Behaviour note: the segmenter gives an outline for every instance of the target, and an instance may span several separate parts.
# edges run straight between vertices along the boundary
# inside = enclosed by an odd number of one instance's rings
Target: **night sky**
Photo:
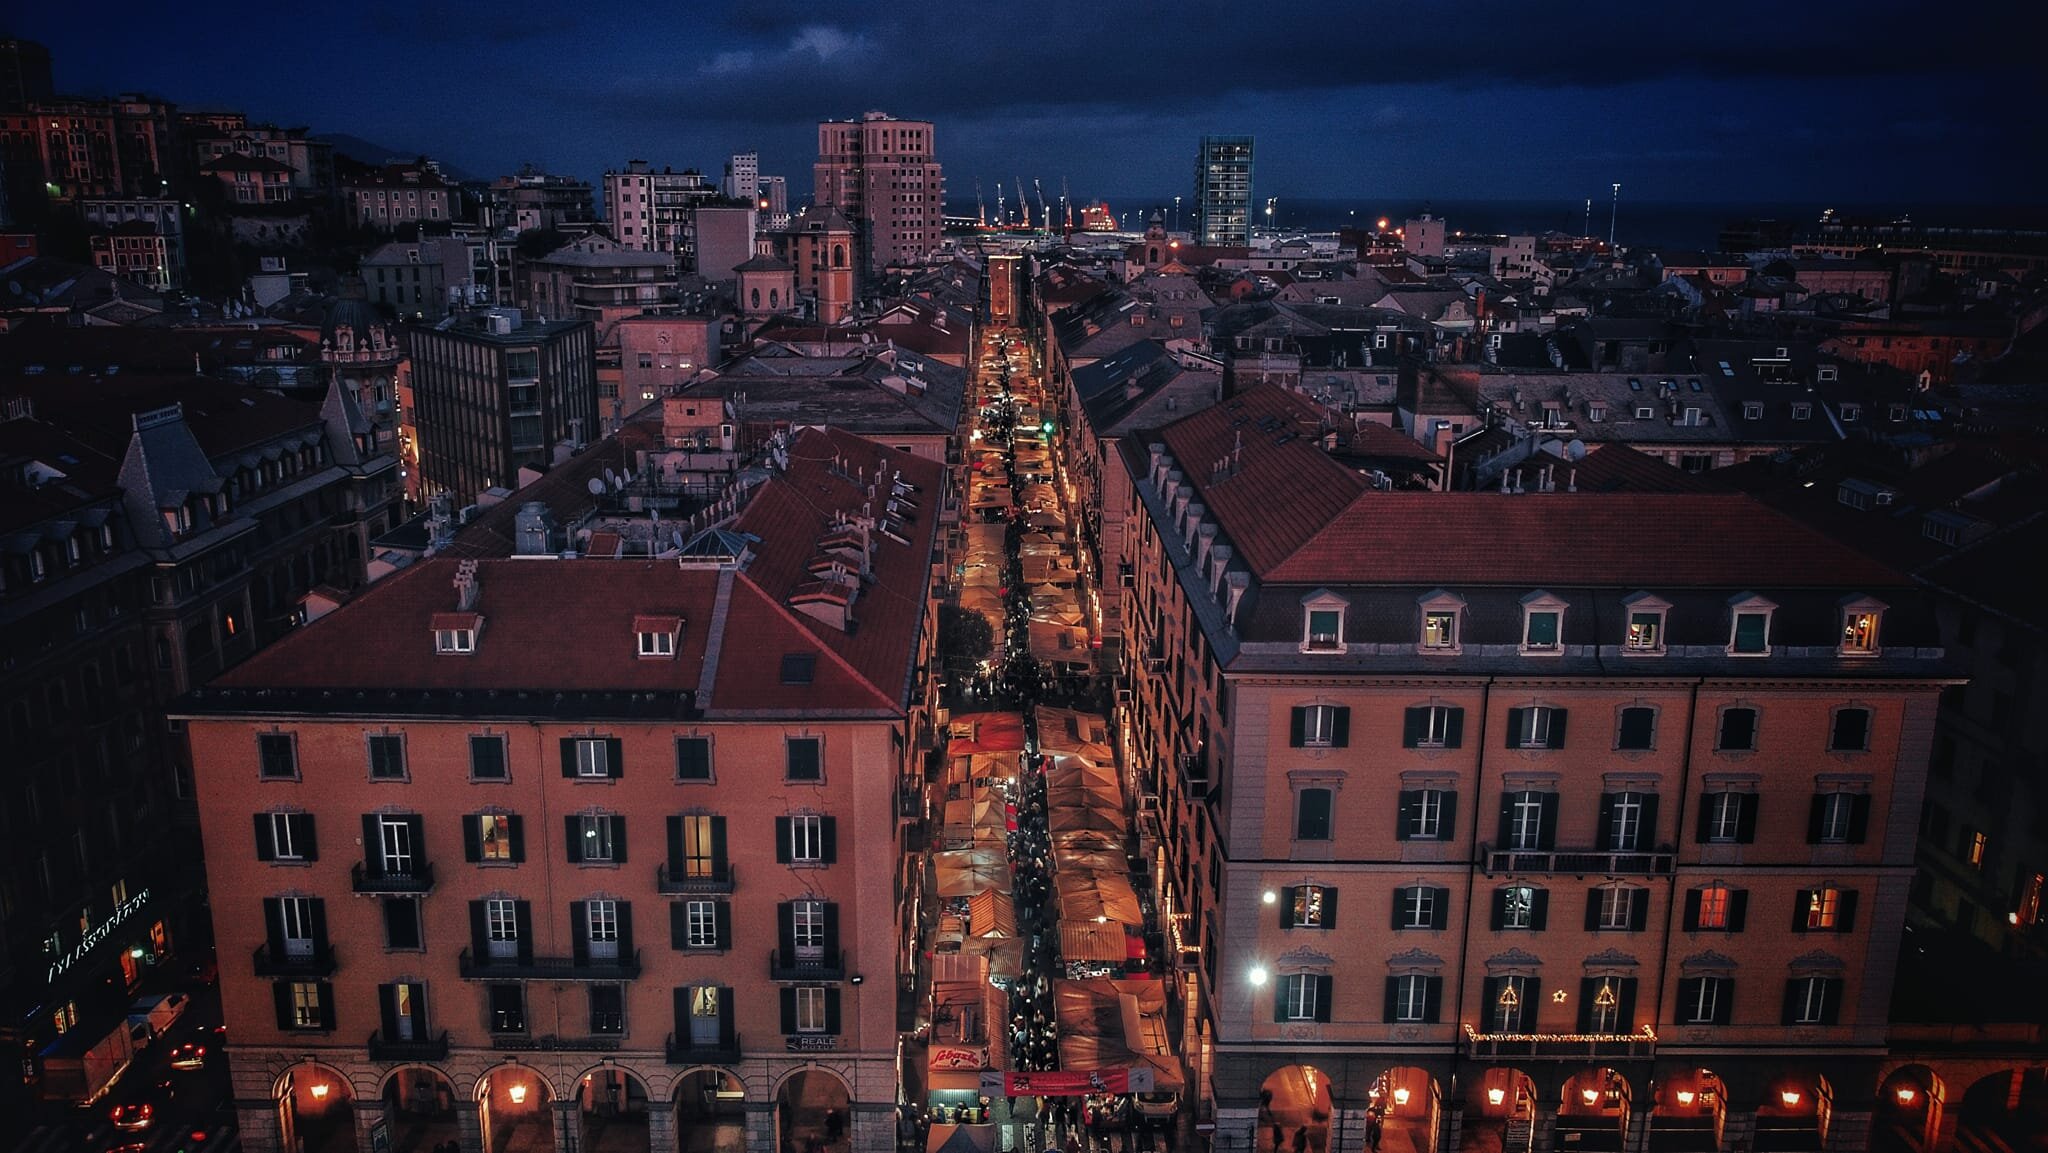
[[[1197,138],[1206,131],[1256,134],[1258,195],[1543,199],[1601,196],[1616,179],[1634,201],[2038,204],[2047,199],[2036,39],[2016,2],[1952,5],[1784,0],[1767,3],[1334,3],[1292,2],[839,4],[796,0],[612,5],[501,0],[486,7],[418,2],[308,5],[208,0],[187,13],[158,4],[19,5],[3,30],[50,46],[60,92],[150,91],[186,105],[239,107],[255,118],[355,135],[396,150],[424,151],[473,176],[497,176],[527,161],[590,178],[633,157],[717,174],[730,151],[759,149],[764,173],[786,175],[795,201],[809,195],[816,120],[875,109],[933,121],[954,202],[972,202],[974,180],[1069,180],[1075,197],[1186,192]]]

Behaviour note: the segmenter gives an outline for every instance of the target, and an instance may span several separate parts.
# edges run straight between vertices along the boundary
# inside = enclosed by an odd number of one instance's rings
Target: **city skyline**
[[[485,179],[531,162],[588,179],[631,158],[716,171],[730,153],[759,150],[764,171],[801,177],[812,158],[816,119],[873,109],[935,122],[959,205],[977,180],[1067,182],[1075,199],[1169,191],[1190,183],[1186,156],[1203,133],[1251,133],[1262,141],[1258,195],[1544,199],[1592,196],[1617,179],[1637,201],[1972,203],[2014,199],[2000,190],[2039,185],[2039,155],[1998,145],[2024,133],[2025,66],[2017,42],[1978,37],[1961,24],[1913,22],[1921,6],[1889,4],[1884,19],[1835,20],[1831,5],[1739,13],[1713,22],[1601,3],[1564,18],[1488,3],[1443,16],[1302,4],[1246,21],[1215,4],[1158,13],[983,13],[964,23],[921,9],[747,5],[651,14],[627,27],[522,2],[483,16],[372,5],[340,12],[319,38],[299,39],[281,14],[240,2],[215,8],[214,19],[126,39],[53,13],[20,13],[4,31],[48,44],[61,92],[148,90],[184,105],[248,107],[253,116],[428,154]],[[1079,67],[1112,51],[1120,57],[1113,84]],[[505,85],[503,76],[553,71],[558,84]],[[192,70],[191,62],[226,56],[238,67]],[[491,94],[490,112],[459,111],[480,93]]]

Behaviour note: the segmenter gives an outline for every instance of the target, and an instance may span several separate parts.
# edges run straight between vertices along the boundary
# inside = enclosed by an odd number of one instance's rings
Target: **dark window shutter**
[[[1553,707],[1551,711],[1550,729],[1548,739],[1544,747],[1551,749],[1563,749],[1566,745],[1566,729],[1568,709]]]
[[[577,742],[575,738],[562,738],[560,742],[562,767],[562,775],[566,778],[573,778],[577,776],[577,758],[576,754]]]
[[[829,986],[825,991],[825,1032],[836,1035],[842,1032],[841,1000],[841,990]]]
[[[1753,843],[1755,839],[1756,824],[1760,805],[1760,795],[1753,793],[1738,794],[1739,807],[1736,839],[1738,843]]]
[[[627,852],[626,819],[624,815],[612,815],[610,818],[612,859],[615,864],[624,864],[627,860]]]
[[[1844,982],[1839,978],[1825,978],[1822,985],[1821,1024],[1832,1025],[1837,1023]]]
[[[379,984],[378,989],[382,1035],[386,1040],[395,1038],[398,1034],[397,991],[395,986],[390,984]]]
[[[1306,709],[1302,707],[1295,707],[1291,709],[1290,722],[1290,747],[1303,747],[1305,743],[1306,721]]]
[[[1870,794],[1858,794],[1852,797],[1846,842],[1853,844],[1861,844],[1865,842],[1867,835],[1871,803]]]
[[[780,1001],[781,1031],[786,1034],[794,1034],[797,1030],[796,1005],[796,989],[786,986],[779,989]]]
[[[1338,893],[1336,888],[1326,886],[1323,890],[1322,919],[1322,927],[1327,930],[1336,928],[1336,920]]]
[[[840,913],[838,903],[829,901],[823,903],[823,952],[828,965],[832,964],[838,957],[840,946]]]
[[[589,956],[589,947],[587,909],[587,902],[577,901],[570,903],[569,911],[573,958],[579,966],[587,963]]]
[[[1540,816],[1538,850],[1547,851],[1554,850],[1560,800],[1559,795],[1555,793],[1544,793],[1542,797],[1542,804]]]
[[[462,824],[464,851],[465,862],[475,863],[481,861],[481,828],[479,818],[474,815],[466,815],[461,818]]]
[[[335,1027],[334,989],[332,983],[323,981],[316,984],[320,1025],[320,1029],[332,1031]]]
[[[521,816],[513,815],[508,818],[508,825],[511,860],[516,863],[524,861],[525,857],[523,835],[523,824]]]
[[[1446,723],[1443,743],[1446,748],[1461,748],[1463,724],[1465,709],[1453,707],[1446,710]]]
[[[272,958],[282,957],[283,952],[284,929],[281,899],[269,898],[263,901],[266,925],[267,942]]]
[[[1732,1020],[1732,1012],[1734,996],[1734,981],[1730,978],[1717,978],[1717,993],[1712,1022],[1719,1025],[1731,1024]]]
[[[1601,919],[1602,889],[1594,888],[1587,891],[1587,901],[1584,922],[1584,929],[1588,932],[1594,932],[1600,929]]]
[[[1437,840],[1450,841],[1455,839],[1458,794],[1454,791],[1444,790],[1439,793],[1440,801],[1439,830]]]
[[[1423,1020],[1428,1023],[1437,1023],[1440,1017],[1443,985],[1443,978],[1434,976],[1425,978],[1425,999]]]
[[[1653,793],[1642,795],[1640,802],[1640,813],[1638,843],[1637,847],[1641,850],[1653,850],[1657,845],[1659,796]]]
[[[1500,977],[1486,977],[1482,984],[1482,996],[1479,1007],[1482,1023],[1478,1031],[1484,1033],[1497,1032],[1500,992],[1507,979]]]
[[[1351,709],[1347,706],[1339,706],[1334,709],[1334,724],[1332,738],[1333,747],[1343,748],[1348,746]]]
[[[274,1004],[277,1026],[281,1030],[290,1030],[296,1027],[292,1010],[292,1001],[289,982],[279,981],[273,983]]]
[[[730,949],[733,944],[731,914],[731,904],[726,901],[717,901],[714,906],[714,926],[716,938],[716,946],[720,949]]]
[[[836,863],[836,818],[828,815],[820,817],[821,841],[821,860],[826,864]]]
[[[1633,1033],[1635,1029],[1635,1009],[1638,980],[1632,977],[1617,980],[1617,1031],[1624,1033]]]
[[[1281,888],[1279,895],[1280,908],[1279,913],[1279,926],[1283,929],[1289,929],[1295,926],[1294,912],[1297,888],[1290,886]]]
[[[1402,742],[1403,747],[1411,748],[1419,747],[1427,731],[1428,708],[1412,707],[1405,710]]]
[[[1491,904],[1490,929],[1499,932],[1505,928],[1505,924],[1510,891],[1508,887],[1499,887],[1494,890]],[[1488,993],[1486,1004],[1493,1004],[1493,993]]]
[[[1513,821],[1513,802],[1515,793],[1503,793],[1501,801],[1497,834],[1496,847],[1504,848],[1512,843]]]
[[[1399,930],[1405,927],[1408,902],[1409,888],[1403,887],[1394,890],[1394,898],[1390,914],[1390,929]]]
[[[1520,747],[1526,709],[1522,708],[1509,708],[1507,715],[1507,723],[1505,727],[1505,747],[1512,749]]]
[[[1532,906],[1532,917],[1531,921],[1533,930],[1538,931],[1545,930],[1547,923],[1547,910],[1549,895],[1548,890],[1539,888],[1534,891]]]
[[[1728,932],[1740,932],[1744,927],[1748,894],[1746,890],[1737,889],[1731,891],[1729,897]]]
[[[775,822],[775,850],[777,863],[791,863],[791,817],[776,817]]]
[[[686,870],[683,837],[683,817],[676,815],[666,817],[667,860],[668,870],[672,878],[681,877]]]
[[[1838,922],[1836,931],[1843,933],[1851,932],[1854,926],[1858,897],[1857,891],[1845,890],[1840,893],[1838,899]]]
[[[1718,797],[1724,795],[1709,792],[1702,795],[1696,821],[1696,842],[1703,844],[1711,842],[1714,831],[1714,812]]]
[[[1420,791],[1404,790],[1398,793],[1396,840],[1403,841],[1411,839],[1415,809],[1420,805]]]
[[[1615,851],[1620,847],[1616,842],[1613,816],[1616,794],[1603,792],[1599,799],[1597,822],[1597,845],[1604,851]]]
[[[1814,891],[1802,889],[1795,891],[1795,898],[1792,908],[1791,932],[1799,933],[1808,932],[1808,921]]]
[[[1636,888],[1631,891],[1630,898],[1631,903],[1629,929],[1632,932],[1644,932],[1649,926],[1649,908],[1650,890],[1646,888]]]
[[[635,952],[631,901],[618,901],[617,906],[617,922],[619,946],[619,954],[622,960],[631,961]]]
[[[677,1047],[687,1049],[692,1043],[690,1026],[691,1024],[690,1011],[693,994],[692,987],[682,986],[673,988],[673,1018],[674,1039]]]
[[[1325,1023],[1332,1021],[1332,998],[1333,978],[1328,975],[1318,975],[1311,978],[1315,981],[1315,1004],[1314,1021]]]
[[[577,815],[571,814],[564,817],[565,829],[566,861],[570,863],[581,863],[584,859],[581,832],[581,818]]]
[[[1284,976],[1274,983],[1273,1008],[1273,1019],[1277,1022],[1285,1022],[1289,1020],[1288,1011],[1288,995],[1292,982],[1303,978],[1295,976]]]
[[[1827,794],[1815,794],[1811,799],[1806,841],[1810,844],[1820,843],[1823,833],[1827,800]]]
[[[410,834],[410,841],[415,863],[413,867],[416,874],[424,868],[421,863],[428,858],[424,826],[425,822],[422,816],[412,815],[404,818]]]
[[[1781,1023],[1785,1025],[1797,1024],[1803,997],[1805,978],[1793,978],[1786,982],[1784,992],[1781,1016]]]
[[[472,956],[476,963],[481,964],[485,962],[488,956],[487,922],[485,901],[480,900],[468,901],[470,925],[472,941],[471,946]]]
[[[613,738],[605,741],[608,775],[614,779],[622,778],[623,774],[622,740]]]
[[[794,908],[792,903],[784,901],[777,904],[778,945],[779,955],[784,965],[793,963],[795,952]]]
[[[687,948],[688,938],[687,926],[688,922],[686,902],[676,901],[669,903],[670,916],[671,942],[672,949],[681,950]]]
[[[310,914],[310,929],[316,950],[324,950],[329,944],[325,912],[325,900],[321,898],[313,898],[309,900]]]
[[[366,877],[379,878],[383,876],[383,856],[381,850],[379,824],[376,814],[364,814],[362,818],[363,834],[363,857]]]
[[[315,816],[311,813],[293,814],[290,819],[291,829],[303,860],[311,862],[318,860],[318,851]],[[416,845],[424,842],[416,840]]]
[[[1600,987],[1600,980],[1596,978],[1581,978],[1580,985],[1576,1031],[1582,1034],[1590,1034],[1593,1023],[1592,1017]]]
[[[712,816],[711,821],[711,846],[714,876],[723,880],[727,875],[726,818],[722,816]]]
[[[721,1048],[729,1052],[735,1048],[736,1036],[733,998],[734,990],[730,987],[718,987],[719,1037]]]
[[[1690,932],[1698,931],[1702,901],[1702,892],[1698,889],[1691,889],[1686,892],[1683,917],[1684,930]]]
[[[530,902],[523,900],[514,901],[518,961],[522,964],[530,963],[533,953],[534,937]]]
[[[1701,987],[1704,979],[1695,977],[1682,978],[1677,983],[1678,1011],[1676,1015],[1678,1023],[1690,1023],[1693,1019],[1692,1015],[1696,1010],[1699,999]]]
[[[1451,892],[1449,888],[1439,887],[1434,889],[1432,906],[1431,929],[1442,930],[1447,927],[1448,913]]]
[[[255,836],[257,857],[259,861],[273,861],[276,855],[272,814],[266,813],[256,813],[254,817]]]
[[[1383,1009],[1383,1020],[1390,1023],[1397,1021],[1399,997],[1399,984],[1400,978],[1393,976],[1385,977]]]

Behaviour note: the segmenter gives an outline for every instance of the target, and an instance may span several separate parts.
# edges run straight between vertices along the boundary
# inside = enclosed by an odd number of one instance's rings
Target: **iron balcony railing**
[[[778,950],[771,950],[769,965],[771,979],[779,981],[842,981],[846,974],[845,953],[843,949],[817,958],[787,958]]]
[[[608,981],[638,979],[642,969],[639,950],[616,957],[546,957],[478,958],[466,947],[459,955],[459,975],[464,979],[534,979],[568,981]]]
[[[1668,847],[1646,850],[1613,851],[1584,849],[1540,850],[1512,849],[1481,845],[1483,871],[1489,875],[1504,874],[1565,873],[1577,875],[1667,875],[1674,871],[1676,851]]]
[[[668,863],[663,861],[657,868],[657,888],[660,893],[672,895],[695,894],[720,894],[733,892],[736,884],[735,869],[729,864],[722,865],[708,875],[679,874],[672,872]]]

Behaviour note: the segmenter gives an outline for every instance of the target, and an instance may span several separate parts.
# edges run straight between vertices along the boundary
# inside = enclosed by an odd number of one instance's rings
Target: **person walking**
[[[1292,1143],[1293,1153],[1307,1153],[1309,1142],[1309,1135],[1306,1125],[1297,1128],[1293,1136]]]

